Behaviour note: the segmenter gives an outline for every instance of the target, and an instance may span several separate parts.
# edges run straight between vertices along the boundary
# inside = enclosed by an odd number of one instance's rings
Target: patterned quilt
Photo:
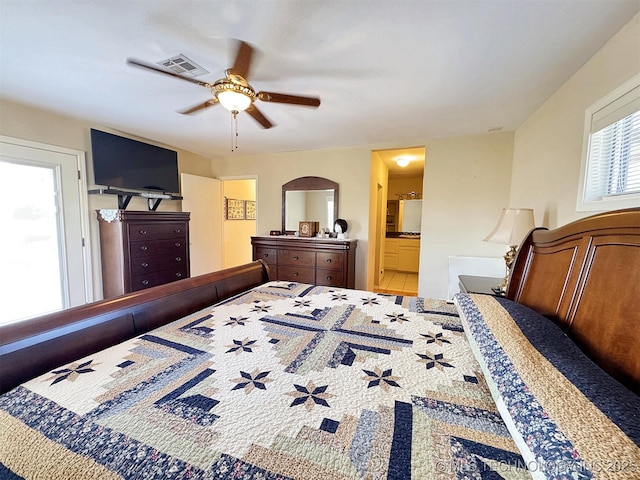
[[[43,375],[0,397],[0,478],[273,479],[361,479],[530,478],[521,458],[495,406],[483,376],[463,332],[455,307],[443,301],[283,282],[271,282],[192,315]]]

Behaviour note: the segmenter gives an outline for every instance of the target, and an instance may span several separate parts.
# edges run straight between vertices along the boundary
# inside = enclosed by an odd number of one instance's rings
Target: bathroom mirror
[[[292,180],[282,186],[282,233],[291,234],[298,230],[299,221],[319,221],[319,229],[325,228],[332,231],[334,222],[338,217],[338,206],[339,188],[337,183],[322,177],[307,176]]]
[[[400,210],[400,216],[401,222],[399,231],[409,233],[421,233],[422,203],[422,199],[410,199],[408,200],[400,200],[399,204]]]

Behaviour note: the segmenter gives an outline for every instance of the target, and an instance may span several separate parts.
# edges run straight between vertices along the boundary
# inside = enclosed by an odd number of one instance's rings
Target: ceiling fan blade
[[[239,41],[238,47],[233,67],[229,70],[231,74],[242,76],[246,80],[248,77],[249,72],[254,49],[248,44],[242,41]]]
[[[318,107],[320,104],[320,98],[316,97],[312,97],[292,95],[269,92],[260,92],[256,95],[260,100],[268,102],[292,104],[305,106]]]
[[[259,109],[252,104],[245,111],[254,118],[257,122],[261,124],[262,127],[266,129],[270,128],[274,126],[262,113]]]
[[[126,62],[130,65],[147,69],[163,74],[167,75],[199,85],[204,87],[211,88],[214,86],[209,83],[205,82],[170,71],[153,64],[151,64],[135,59],[129,58]]]
[[[217,99],[217,98],[214,97],[202,103],[193,106],[189,108],[179,112],[179,113],[187,115],[190,114],[198,112],[206,108],[214,105],[219,103]]]

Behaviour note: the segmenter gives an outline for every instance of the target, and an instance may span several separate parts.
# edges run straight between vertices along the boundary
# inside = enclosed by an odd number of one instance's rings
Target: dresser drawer
[[[343,254],[335,252],[324,252],[320,251],[316,253],[317,268],[315,282],[315,284],[325,286],[334,286],[336,287],[344,285],[342,268]]]
[[[279,280],[290,281],[313,284],[315,282],[316,272],[315,268],[311,267],[285,266],[279,264],[277,274]]]
[[[316,264],[317,268],[342,269],[343,253],[327,252],[317,252],[316,260]]]
[[[183,222],[168,222],[166,223],[132,223],[128,225],[129,241],[136,241],[148,238],[159,239],[180,238],[185,237],[187,230],[187,224]]]
[[[174,255],[157,255],[153,256],[136,258],[131,260],[131,275],[136,276],[171,269],[179,269],[186,264],[186,260],[185,255],[181,252]]]
[[[184,254],[186,251],[187,245],[186,238],[179,238],[177,239],[153,240],[145,240],[133,242],[130,242],[130,255],[132,259],[142,257],[164,254]]]
[[[282,249],[278,253],[278,265],[295,265],[315,267],[316,252],[312,251]]]
[[[131,279],[131,291],[136,291],[182,279],[189,276],[185,265],[176,269],[160,271],[147,274],[132,276]]]
[[[278,251],[277,249],[265,248],[257,247],[255,250],[254,260],[262,259],[264,261],[269,265],[277,265]]]
[[[342,270],[338,269],[323,269],[317,268],[316,273],[315,284],[318,285],[325,286],[340,287],[344,285]]]

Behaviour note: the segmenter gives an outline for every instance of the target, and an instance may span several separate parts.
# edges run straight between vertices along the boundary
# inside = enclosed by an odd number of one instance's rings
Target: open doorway
[[[182,209],[191,213],[190,228],[190,256],[192,276],[203,274],[250,262],[252,258],[252,249],[250,237],[256,235],[257,203],[257,181],[255,177],[227,177],[218,179],[191,175],[183,173],[181,177]],[[228,215],[228,199],[233,207],[233,215]]]
[[[425,155],[425,146],[398,149],[380,150],[376,152],[388,169],[385,222],[382,226],[385,232],[376,238],[381,238],[383,243],[382,274],[375,288],[378,292],[407,295],[417,295],[421,244],[423,183]]]
[[[257,207],[256,203],[257,195],[257,179],[253,177],[221,177],[223,201],[232,201],[239,209],[234,216],[225,215],[223,223],[223,260],[224,268],[227,268],[251,262],[253,253],[251,242],[251,236],[256,236],[257,226]]]

